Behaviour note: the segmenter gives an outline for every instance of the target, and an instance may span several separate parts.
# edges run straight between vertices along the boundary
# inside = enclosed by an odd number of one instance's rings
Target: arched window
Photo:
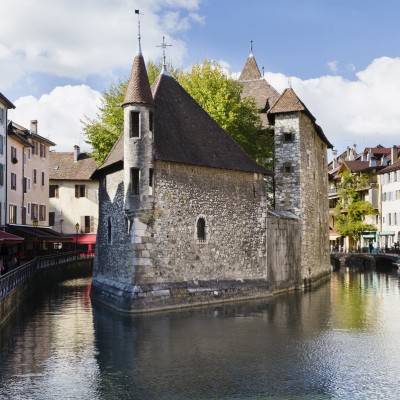
[[[200,241],[205,241],[206,239],[206,226],[205,219],[203,218],[199,218],[197,222],[197,239]]]

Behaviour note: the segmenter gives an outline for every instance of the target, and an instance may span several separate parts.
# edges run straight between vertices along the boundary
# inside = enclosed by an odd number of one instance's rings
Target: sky
[[[82,119],[95,117],[101,102],[101,94],[112,85],[128,78],[137,46],[138,21],[134,9],[140,9],[142,52],[146,60],[160,61],[162,54],[160,46],[163,36],[170,46],[166,51],[167,60],[177,67],[187,68],[207,58],[218,61],[236,77],[250,54],[250,41],[253,40],[253,53],[260,68],[264,67],[265,79],[280,92],[290,85],[312,113],[335,149],[341,152],[355,144],[359,150],[380,144],[389,147],[400,142],[400,23],[400,1],[394,0],[228,0],[0,0],[0,91],[17,107],[8,114],[10,119],[28,128],[32,119],[38,120],[38,133],[56,143],[55,151],[72,151],[74,145],[79,145],[82,151],[90,151],[82,132]]]

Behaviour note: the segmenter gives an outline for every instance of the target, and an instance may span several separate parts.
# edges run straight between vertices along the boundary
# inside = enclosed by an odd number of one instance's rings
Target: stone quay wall
[[[36,270],[36,271],[31,277],[15,287],[11,292],[4,297],[0,299],[0,326],[17,311],[20,306],[24,304],[30,297],[41,290],[45,289],[55,282],[59,282],[64,280],[90,276],[92,273],[93,258],[83,258],[58,264],[50,267]]]

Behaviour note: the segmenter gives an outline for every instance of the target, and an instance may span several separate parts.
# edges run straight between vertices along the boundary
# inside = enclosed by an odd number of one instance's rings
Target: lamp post
[[[75,226],[76,231],[75,244],[75,258],[77,258],[77,238],[80,226],[79,223],[76,223]]]
[[[35,231],[34,251],[34,256],[36,259],[37,253],[37,234]],[[38,226],[38,221],[36,217],[34,217],[33,221],[33,225],[36,229]]]

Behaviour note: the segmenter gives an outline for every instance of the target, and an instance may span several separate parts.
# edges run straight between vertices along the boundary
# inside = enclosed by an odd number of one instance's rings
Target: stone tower
[[[145,237],[152,236],[148,231],[148,223],[153,217],[153,161],[152,156],[154,152],[154,102],[139,42],[139,51],[135,57],[123,104],[124,116],[124,153],[124,209],[127,220],[131,243],[127,268],[133,272],[133,281],[139,282],[145,265],[150,265],[149,254],[141,249]]]
[[[328,193],[327,170],[327,148],[333,147],[324,134],[320,126],[316,124],[314,117],[298,97],[292,88],[287,88],[270,110],[269,114],[274,125],[275,145],[275,209],[279,211],[289,211],[301,218],[301,274],[303,282],[307,285],[325,275],[330,270],[328,228]]]

